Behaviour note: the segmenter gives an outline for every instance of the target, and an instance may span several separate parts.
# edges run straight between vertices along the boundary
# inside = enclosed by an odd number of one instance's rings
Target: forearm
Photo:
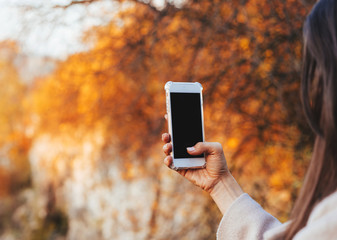
[[[222,213],[223,217],[219,226],[217,234],[217,239],[234,239],[232,240],[241,239],[263,239],[263,234],[270,229],[279,226],[281,223],[276,219],[262,209],[263,208],[247,195],[243,191],[232,175],[229,173],[222,177],[220,181],[215,185],[210,194],[213,199]]]
[[[243,191],[232,175],[229,172],[221,178],[219,182],[215,185],[210,193],[211,196],[215,202],[222,213],[222,214],[226,214],[225,213],[231,205],[240,195],[244,193]]]

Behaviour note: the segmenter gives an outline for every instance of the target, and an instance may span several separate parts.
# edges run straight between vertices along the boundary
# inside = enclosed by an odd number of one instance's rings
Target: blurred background
[[[310,158],[313,136],[303,116],[299,94],[302,46],[302,24],[314,1],[286,0],[131,0],[127,1],[101,0],[0,0],[0,239],[128,239],[214,239],[221,214],[208,195],[163,165],[161,134],[166,131],[164,85],[166,81],[199,81],[204,87],[205,134],[207,141],[222,142],[230,170],[242,187],[268,211],[282,221],[286,221],[301,184]]]

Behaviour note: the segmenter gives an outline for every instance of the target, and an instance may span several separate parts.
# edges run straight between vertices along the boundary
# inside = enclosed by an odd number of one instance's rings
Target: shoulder
[[[307,225],[295,235],[294,240],[312,240],[317,239],[324,240],[337,239],[337,191],[321,201],[313,210],[309,217]],[[264,239],[267,240],[284,239],[284,233],[291,223],[290,221],[286,223],[278,226],[278,227],[271,229],[264,234]]]
[[[306,226],[300,231],[296,235],[294,239],[336,239],[337,235],[337,192],[334,193],[322,200],[313,210],[309,218]]]
[[[337,211],[337,191],[336,191],[321,201],[313,210],[308,220],[308,224],[310,224],[310,222],[316,221],[323,217],[327,215],[332,211]],[[336,221],[337,219],[337,214],[336,216]]]

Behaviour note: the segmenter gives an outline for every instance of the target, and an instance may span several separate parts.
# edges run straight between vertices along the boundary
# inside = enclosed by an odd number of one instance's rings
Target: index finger
[[[169,143],[171,140],[170,134],[166,133],[163,133],[162,136],[162,141],[166,143]]]

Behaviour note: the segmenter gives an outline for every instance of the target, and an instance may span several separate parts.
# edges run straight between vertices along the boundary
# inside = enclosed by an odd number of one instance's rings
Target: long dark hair
[[[304,51],[303,62],[302,83],[301,92],[304,111],[308,121],[316,136],[311,162],[302,187],[301,191],[292,211],[291,216],[292,223],[287,230],[285,237],[287,239],[292,239],[296,233],[306,225],[310,214],[315,205],[332,193],[337,190],[337,31],[337,0],[322,0],[317,2],[310,14],[308,16],[304,25]]]

